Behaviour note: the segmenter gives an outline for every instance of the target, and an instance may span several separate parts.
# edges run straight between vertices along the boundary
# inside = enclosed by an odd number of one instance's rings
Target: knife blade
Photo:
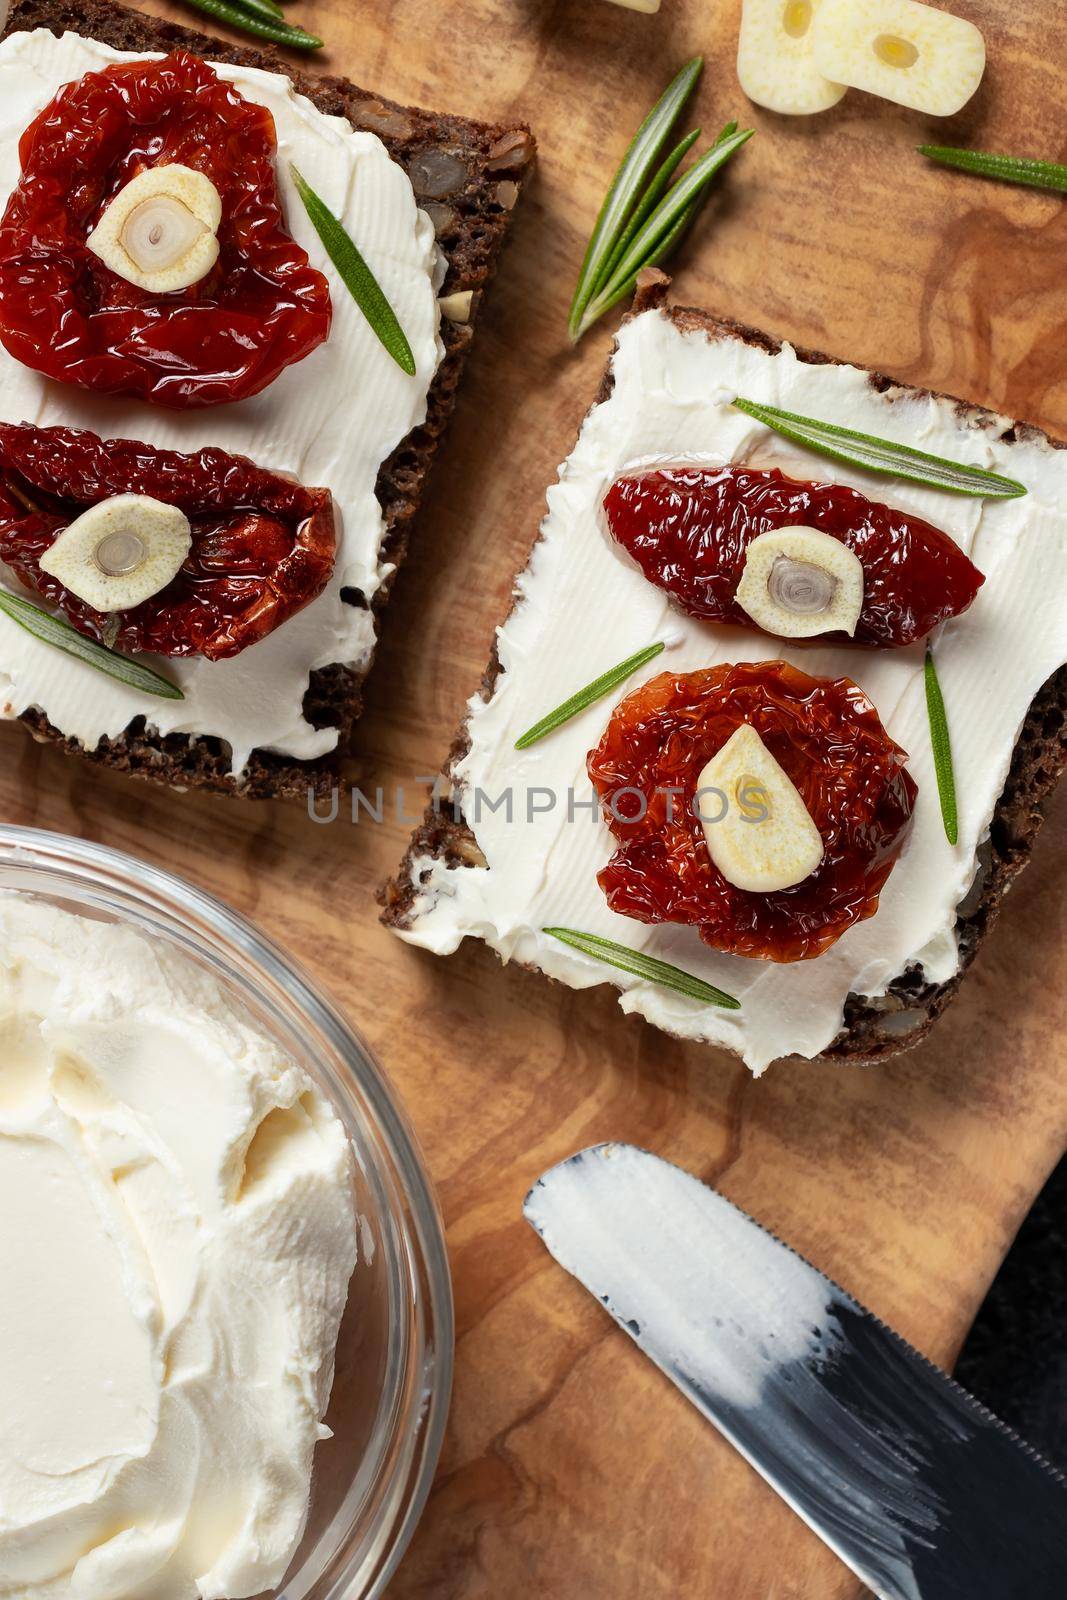
[[[524,1214],[558,1262],[591,1292],[637,1344],[880,1600],[1064,1600],[1067,1595],[1067,1480],[966,1392],[821,1272],[718,1193],[678,1167],[632,1145],[604,1144],[581,1151],[542,1176],[525,1199]]]

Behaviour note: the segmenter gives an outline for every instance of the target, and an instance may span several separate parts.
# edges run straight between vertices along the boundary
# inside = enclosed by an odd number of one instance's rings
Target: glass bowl
[[[441,1224],[427,1174],[403,1111],[363,1043],[314,983],[263,934],[216,899],[130,856],[75,838],[0,824],[0,888],[46,899],[83,916],[126,923],[183,951],[190,960],[213,975],[328,1096],[350,1135],[355,1154],[354,1188],[359,1219],[359,1258],[338,1345],[335,1386],[326,1420],[335,1437],[317,1446],[308,1530],[284,1581],[271,1600],[369,1600],[385,1592],[425,1504],[441,1446],[451,1389],[454,1329],[450,1279]]]

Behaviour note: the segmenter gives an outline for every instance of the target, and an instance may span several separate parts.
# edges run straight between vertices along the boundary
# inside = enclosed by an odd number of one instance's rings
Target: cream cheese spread
[[[489,698],[470,702],[470,748],[455,772],[465,812],[488,864],[484,869],[416,857],[411,874],[419,889],[406,939],[445,954],[475,934],[499,952],[579,988],[614,981],[623,1007],[682,1037],[714,1042],[736,1050],[756,1072],[785,1054],[816,1055],[840,1032],[847,995],[878,996],[912,963],[937,983],[957,971],[956,910],[970,888],[1023,719],[1036,691],[1067,658],[1067,455],[1035,435],[1002,442],[1005,420],[963,412],[947,401],[892,389],[880,394],[857,367],[805,364],[788,345],[775,355],[731,337],[680,331],[663,312],[650,311],[626,324],[619,337],[611,396],[592,410],[548,500],[548,515],[498,642],[502,670]],[[694,927],[646,925],[610,912],[595,877],[613,851],[612,837],[591,806],[585,759],[622,695],[663,670],[691,672],[720,662],[784,658],[814,674],[852,677],[868,693],[892,737],[907,750],[919,791],[913,828],[873,918],[856,926],[818,959],[782,966],[722,954],[704,945]],[[972,608],[936,633],[936,658],[950,723],[959,805],[959,843],[949,846],[942,827],[925,705],[922,645],[883,652],[787,641],[700,621],[678,612],[601,531],[597,510],[609,483],[626,466],[655,455],[777,466],[794,477],[845,482],[876,499],[925,518],[951,535],[987,577]],[[977,500],[871,475],[805,452],[731,407],[737,395],[852,427],[1007,474],[1028,485],[1026,498]],[[593,932],[674,963],[737,996],[741,1011],[719,1010],[616,971],[542,933],[553,924]],[[671,647],[616,691],[523,753],[513,743],[534,721],[616,663],[659,638]],[[501,797],[511,790],[511,821]]]
[[[239,775],[256,747],[311,760],[336,747],[337,729],[311,727],[301,708],[311,671],[338,662],[364,667],[375,645],[371,610],[343,603],[341,589],[353,587],[370,599],[392,569],[379,555],[385,525],[374,488],[380,465],[426,414],[427,395],[441,355],[437,298],[441,267],[432,222],[417,206],[408,176],[373,133],[356,131],[341,117],[324,115],[281,74],[218,63],[218,76],[273,113],[278,137],[277,175],[287,226],[331,283],[334,313],[330,338],[306,359],[286,369],[265,392],[241,404],[182,413],[50,382],[0,350],[0,419],[82,427],[106,437],[128,437],[187,452],[216,445],[333,492],[340,538],[337,564],[327,591],[273,634],[232,660],[214,663],[201,659],[158,663],[185,693],[183,702],[146,696],[34,639],[0,615],[0,707],[8,717],[36,707],[65,734],[93,749],[102,737],[117,738],[138,715],[161,733],[216,735],[231,746],[233,771]],[[60,38],[41,28],[0,41],[0,207],[19,178],[18,141],[23,131],[63,84],[132,56],[69,32]],[[408,377],[387,354],[331,266],[291,182],[292,161],[352,234],[396,312],[415,357],[416,374]],[[6,587],[25,593],[9,576]]]
[[[313,1452],[332,1385],[335,1345],[357,1252],[348,1140],[338,1118],[304,1073],[263,1037],[218,984],[179,954],[129,928],[81,918],[48,904],[5,893],[0,898],[0,1457],[0,1596],[33,1600],[235,1600],[279,1584],[306,1525]]]

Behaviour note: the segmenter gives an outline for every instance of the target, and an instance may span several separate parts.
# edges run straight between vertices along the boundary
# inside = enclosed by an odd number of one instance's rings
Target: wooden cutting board
[[[446,963],[405,947],[377,925],[373,893],[400,858],[408,826],[481,668],[542,509],[544,492],[594,392],[611,340],[604,324],[573,353],[564,341],[565,307],[599,198],[635,124],[680,63],[700,50],[708,62],[695,113],[709,135],[734,114],[758,128],[676,266],[677,297],[1067,433],[1067,201],[935,172],[912,152],[922,137],[1062,160],[1067,153],[1060,110],[1067,41],[1060,0],[956,0],[986,34],[991,64],[974,106],[946,128],[857,95],[818,119],[782,121],[747,107],[731,67],[740,0],[667,0],[659,17],[637,15],[598,0],[310,0],[291,9],[331,43],[320,62],[394,98],[491,118],[529,118],[543,156],[482,327],[449,441],[389,613],[353,769],[366,788],[402,789],[408,819],[317,825],[300,809],[163,794],[40,749],[16,726],[0,730],[0,816],[91,837],[182,873],[254,917],[326,983],[362,1030],[404,1096],[430,1162],[447,1220],[458,1312],[457,1383],[448,1441],[428,1512],[390,1594],[427,1600],[641,1596],[643,1600],[853,1600],[860,1586],[555,1265],[519,1216],[523,1193],[542,1169],[588,1141],[635,1140],[691,1167],[796,1245],[937,1361],[950,1362],[1021,1218],[1066,1143],[1067,794],[958,1003],[921,1049],[882,1070],[816,1067],[773,1070],[760,1082],[716,1050],[683,1046],[620,1014],[609,990],[571,994],[471,947]]]

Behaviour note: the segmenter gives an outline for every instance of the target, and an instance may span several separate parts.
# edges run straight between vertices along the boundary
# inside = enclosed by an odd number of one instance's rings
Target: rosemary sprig
[[[572,718],[588,706],[601,698],[635,671],[662,652],[666,646],[662,641],[644,648],[619,663],[585,686],[523,733],[515,744],[515,749],[520,750],[527,748]]]
[[[191,7],[233,28],[293,49],[311,51],[322,48],[324,41],[302,29],[263,13],[265,8],[260,4],[255,7],[256,14],[242,7],[240,0],[185,0]]]
[[[950,738],[944,701],[936,671],[932,650],[928,644],[926,649],[924,670],[926,699],[937,785],[945,833],[949,843],[954,846],[958,843],[958,810]]]
[[[588,303],[579,325],[577,337],[621,300],[632,295],[638,274],[643,268],[660,264],[671,253],[705,201],[712,178],[721,167],[753,135],[754,129],[733,132],[721,138],[676,182],[638,230],[609,276],[599,285],[593,299]]]
[[[680,70],[641,125],[609,188],[593,230],[583,263],[571,308],[569,328],[572,339],[577,339],[584,310],[602,280],[617,242],[653,175],[679,116],[690,98],[703,69],[703,58],[695,57]]]
[[[733,402],[735,407],[783,436],[816,452],[872,472],[899,477],[938,490],[977,497],[1012,498],[1024,495],[1028,492],[1023,484],[980,468],[954,462],[911,447],[738,397]]]
[[[717,142],[684,176],[671,184],[680,165],[701,134],[697,129],[667,151],[675,125],[691,95],[702,70],[702,58],[696,57],[682,68],[641,125],[608,190],[588,246],[571,307],[568,327],[571,339],[576,342],[600,316],[632,292],[639,270],[666,260],[694,218],[716,172],[750,136],[752,129],[739,134],[734,123],[728,124]]]
[[[289,164],[292,177],[309,217],[340,276],[382,345],[403,371],[413,377],[416,372],[416,364],[409,344],[394,311],[372,272],[342,224],[310,186],[294,164]]]
[[[71,656],[144,693],[166,699],[183,700],[185,695],[178,687],[146,666],[109,650],[83,635],[62,619],[23,598],[0,588],[0,611],[38,640],[50,644]]]
[[[678,167],[701,136],[702,130],[698,128],[689,133],[671,152],[658,169],[647,189],[634,210],[631,218],[622,231],[603,269],[601,280],[606,282],[613,273],[637,233],[652,213],[667,189]]]
[[[970,150],[956,147],[920,145],[919,152],[937,164],[978,176],[1036,188],[1067,193],[1067,166],[1043,161]]]
[[[596,935],[559,927],[550,927],[542,930],[548,935],[594,958],[628,973],[681,993],[691,998],[728,1009],[741,1009],[740,1002],[729,994],[677,967]]]

